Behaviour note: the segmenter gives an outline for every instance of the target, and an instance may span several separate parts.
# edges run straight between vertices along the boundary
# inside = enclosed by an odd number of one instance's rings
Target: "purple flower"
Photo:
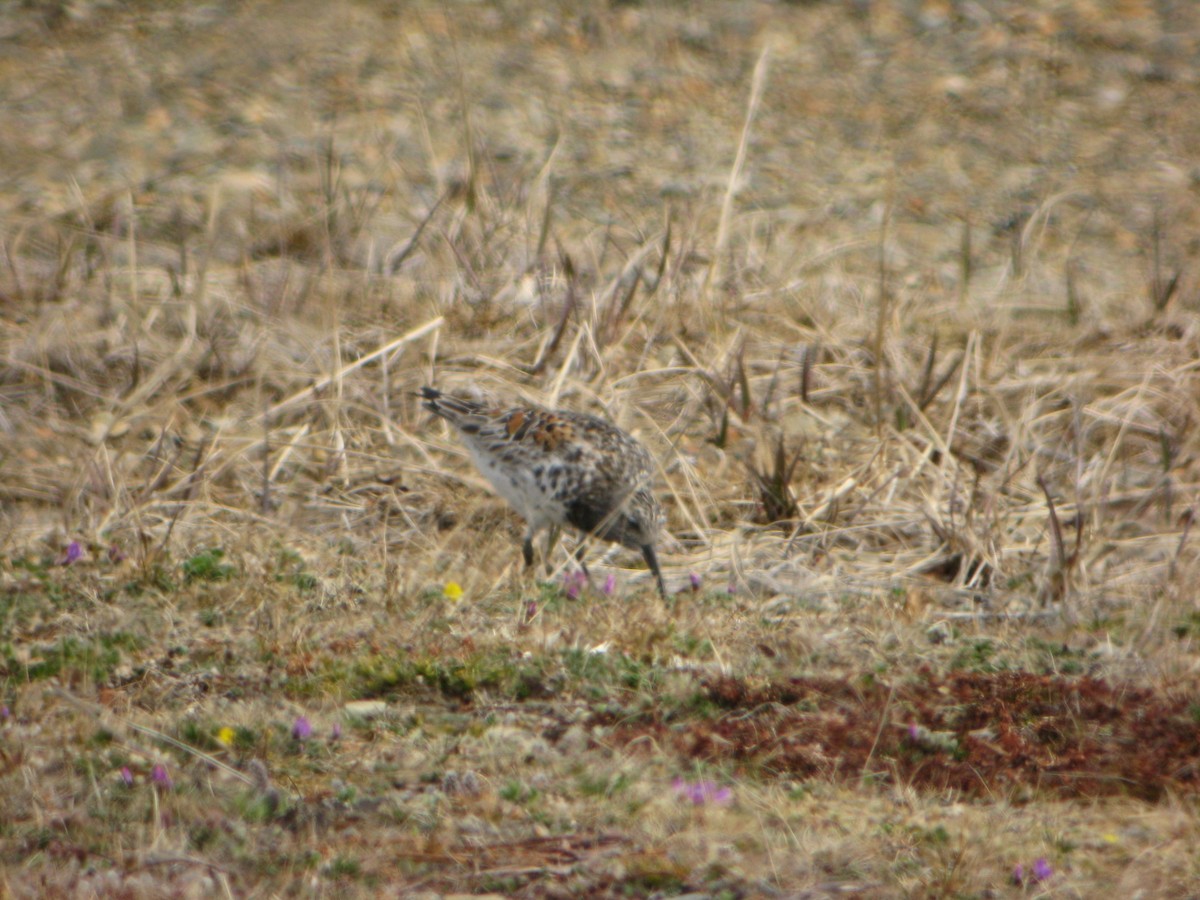
[[[116,564],[124,561],[127,557],[127,555],[118,545],[114,544],[108,548],[107,555],[110,562]]]
[[[732,798],[731,790],[727,787],[719,786],[711,781],[688,782],[677,776],[673,781],[672,785],[676,794],[688,800],[695,805],[711,804],[716,805],[724,805],[730,802]]]
[[[697,573],[693,572],[689,574],[689,580],[691,588],[694,592],[698,591],[701,587],[702,581],[701,576]]]
[[[1012,879],[1014,884],[1019,886],[1036,884],[1047,880],[1053,876],[1053,870],[1046,858],[1038,858],[1033,864],[1032,869],[1027,878],[1024,866],[1019,863],[1014,867]]]
[[[915,723],[911,723],[907,729],[907,736],[909,740],[914,743],[920,743],[920,727]]]
[[[614,573],[609,573],[606,577],[602,590],[605,596],[610,596],[614,593],[616,586],[616,577]]]
[[[582,589],[587,583],[587,576],[581,571],[575,571],[573,572],[565,572],[563,576],[564,590],[568,598],[572,600],[578,599]]]
[[[296,740],[302,742],[306,740],[312,736],[313,730],[312,726],[308,719],[302,715],[297,718],[293,725],[291,735]]]
[[[64,556],[60,561],[60,565],[69,565],[79,560],[83,554],[83,550],[81,544],[77,541],[72,541],[67,548]]]
[[[2,705],[4,706],[0,706],[0,720],[6,720],[11,717],[11,713],[10,708],[6,705]]]
[[[533,600],[527,601],[525,612],[526,621],[531,621],[536,616],[538,609],[537,601]]]
[[[134,777],[128,766],[123,766],[120,770],[119,775],[124,786],[128,788],[133,786],[134,781]]]
[[[151,778],[153,783],[166,790],[170,790],[173,786],[173,782],[164,764],[158,763],[152,767]]]

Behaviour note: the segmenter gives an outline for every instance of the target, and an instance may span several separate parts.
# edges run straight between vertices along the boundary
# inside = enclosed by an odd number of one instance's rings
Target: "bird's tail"
[[[423,399],[422,406],[429,411],[447,420],[452,423],[456,423],[464,417],[477,414],[485,409],[482,405],[472,401],[448,395],[428,386],[423,386],[419,393]]]

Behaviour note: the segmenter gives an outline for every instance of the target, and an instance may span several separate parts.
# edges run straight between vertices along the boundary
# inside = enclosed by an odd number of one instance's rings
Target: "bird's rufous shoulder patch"
[[[566,441],[571,439],[571,429],[570,424],[551,418],[543,422],[541,427],[534,432],[533,438],[544,451],[552,452]]]

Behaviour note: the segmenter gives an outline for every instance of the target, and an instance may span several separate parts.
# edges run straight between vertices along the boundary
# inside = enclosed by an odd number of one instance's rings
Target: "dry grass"
[[[412,5],[28,3],[0,10],[0,244],[0,886],[15,897],[69,891],[127,896],[494,892],[515,896],[998,896],[1194,896],[1200,889],[1200,705],[1199,559],[1191,529],[1200,473],[1200,282],[1197,277],[1200,13],[1185,3],[728,4],[691,12],[676,4]],[[519,571],[518,524],[412,392],[426,382],[607,413],[656,452],[672,538],[661,556],[674,599],[663,604],[634,554],[610,551],[592,570],[617,588],[568,599],[558,575],[536,584]],[[730,787],[732,802],[692,804],[671,789],[676,777]],[[1012,871],[1044,857],[1051,879],[1014,886]]]

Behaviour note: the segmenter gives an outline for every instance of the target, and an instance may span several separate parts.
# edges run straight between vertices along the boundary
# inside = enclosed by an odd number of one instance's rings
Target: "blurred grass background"
[[[1013,888],[1013,865],[1048,858],[1063,893],[1142,889],[1148,897],[1195,893],[1197,604],[1191,527],[1197,480],[1198,10],[1179,2],[877,2],[841,3],[15,3],[0,9],[0,474],[5,889],[11,892],[247,893],[489,890],[519,896],[832,893],[991,896]],[[517,522],[411,394],[425,382],[605,413],[640,436],[658,457],[672,538],[662,561],[677,599],[660,603],[634,558],[612,551],[594,571],[615,576],[615,596],[567,600],[557,575],[539,587],[520,580]],[[733,805],[695,810],[668,787],[677,775],[734,784]],[[854,703],[833,686],[785,687],[815,674],[858,687]],[[690,744],[662,737],[663,713],[685,722]],[[966,758],[984,787],[977,797],[952,775]],[[1046,772],[1088,783],[1083,803]],[[985,734],[955,709],[988,710]],[[294,737],[298,717],[314,722],[317,741]],[[1079,695],[1112,712],[1082,717]],[[983,701],[955,677],[983,677]]]

